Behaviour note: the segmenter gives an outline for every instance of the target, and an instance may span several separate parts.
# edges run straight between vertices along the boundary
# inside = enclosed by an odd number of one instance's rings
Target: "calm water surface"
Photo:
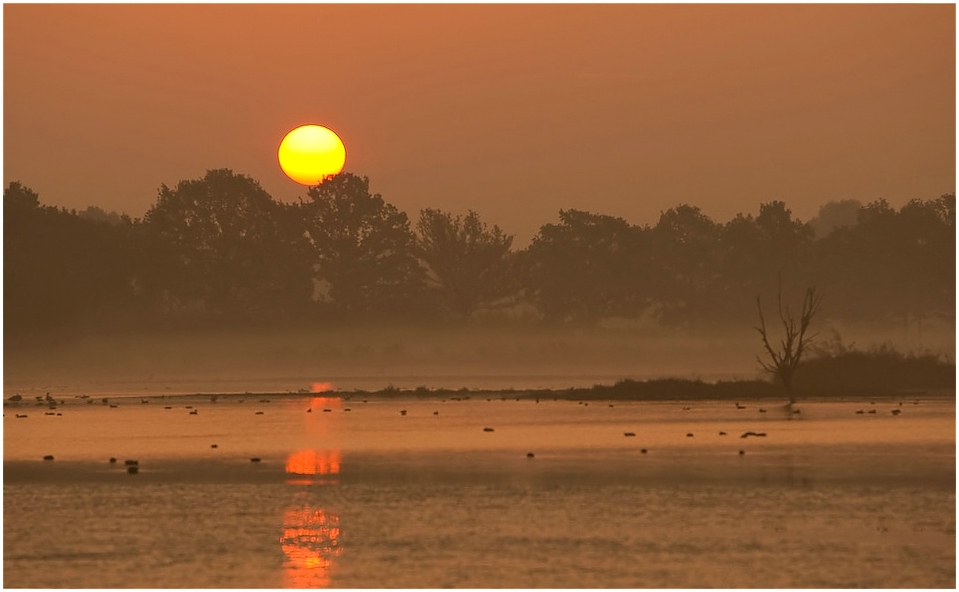
[[[730,402],[626,403],[516,400],[503,396],[462,400],[395,400],[325,397],[209,397],[111,398],[116,407],[72,398],[54,410],[31,404],[4,408],[4,587],[405,587],[911,587],[955,587],[955,406],[953,401],[837,402],[803,404],[800,415],[786,414],[770,401],[738,409]],[[126,474],[126,459],[138,460],[139,474]],[[747,430],[767,435],[741,438]]]

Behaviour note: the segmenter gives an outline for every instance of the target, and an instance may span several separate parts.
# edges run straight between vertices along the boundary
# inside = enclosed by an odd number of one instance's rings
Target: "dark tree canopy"
[[[473,210],[465,216],[457,216],[434,209],[423,209],[417,224],[417,254],[428,267],[430,282],[440,291],[445,308],[455,318],[469,318],[474,311],[485,307],[489,307],[506,298],[515,290],[509,274],[512,261],[510,248],[514,237],[505,234],[498,226],[488,227]]]
[[[642,273],[648,255],[647,238],[643,229],[629,225],[624,219],[576,210],[560,210],[560,224],[547,224],[542,227],[529,248],[525,264],[526,281],[545,318],[553,320],[595,320],[608,316],[625,316],[640,310],[645,306],[647,291]]]
[[[208,171],[204,177],[160,187],[155,204],[140,221],[92,207],[76,212],[42,205],[38,194],[16,181],[4,190],[4,334],[15,344],[35,336],[169,326],[241,326],[346,322],[368,319],[448,319],[480,323],[489,318],[538,317],[546,323],[596,323],[613,318],[654,319],[665,325],[754,320],[754,295],[771,291],[780,278],[787,293],[812,285],[828,297],[827,316],[837,319],[895,322],[921,328],[925,318],[955,319],[955,194],[909,202],[897,210],[881,199],[864,205],[838,201],[823,207],[813,225],[797,220],[782,200],[760,204],[758,215],[740,214],[720,225],[694,206],[683,204],[663,212],[655,227],[634,226],[622,218],[576,210],[560,210],[558,222],[544,224],[526,249],[512,250],[512,237],[472,212],[460,217],[433,208],[421,211],[414,234],[406,214],[369,190],[369,179],[344,172],[307,191],[306,198],[291,206],[276,201],[252,178],[224,169]]]
[[[225,169],[208,171],[204,178],[181,182],[174,188],[161,186],[157,202],[144,217],[144,258],[154,258],[155,265],[147,264],[142,279],[154,293],[162,297],[164,306],[172,313],[192,312],[235,319],[276,319],[293,313],[309,299],[310,287],[306,273],[305,249],[286,206],[274,201],[254,179]]]
[[[314,277],[322,286],[322,298],[339,311],[351,314],[377,315],[394,313],[412,305],[425,286],[425,275],[416,257],[415,240],[406,214],[385,202],[381,196],[370,192],[368,178],[342,173],[308,190],[308,200],[300,204],[299,209],[312,250]]]

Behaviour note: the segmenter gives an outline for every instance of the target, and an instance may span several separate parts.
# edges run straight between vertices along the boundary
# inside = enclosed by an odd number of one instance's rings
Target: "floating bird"
[[[261,460],[259,457],[254,457],[250,459],[250,462],[254,463],[258,463],[262,461]]]
[[[728,434],[724,431],[720,431],[719,434],[720,436],[724,436]]]
[[[403,417],[404,416],[407,414],[407,410],[401,410],[400,413]]]
[[[637,435],[633,432],[625,432],[624,435],[626,437],[634,437]]]
[[[25,414],[16,414],[15,417],[18,418],[26,418],[29,416]]]
[[[739,455],[741,456],[745,454],[745,451],[743,450],[739,450]]]
[[[211,444],[210,447],[212,449],[216,449],[218,448],[218,444]]]
[[[799,409],[794,409],[793,411],[792,409],[792,414],[797,414],[797,415],[801,413],[801,410]]]
[[[758,412],[759,411],[761,413],[766,413],[766,410],[763,408],[759,408]]]
[[[864,410],[860,409],[855,412],[857,414],[863,414],[865,413]]]
[[[115,464],[117,461],[118,460],[114,457],[111,457],[108,462],[111,464]]]
[[[191,411],[188,413],[191,415],[198,415],[198,409],[195,409]]]
[[[434,416],[438,416],[439,414],[439,412],[438,411],[434,411],[433,414]]]
[[[262,415],[265,413],[262,411],[257,411],[256,410],[255,415]]]
[[[867,412],[870,414],[875,414],[878,412],[874,409],[871,409]]]
[[[613,404],[609,404],[608,406],[609,408],[613,408],[614,406]]]
[[[193,406],[185,406],[186,409],[193,409]]]
[[[47,455],[43,457],[44,462],[45,461],[52,461],[54,460],[54,456],[52,455]]]
[[[56,414],[53,412],[45,412],[44,415],[53,416]]]
[[[535,457],[534,453],[530,452],[528,452],[526,456],[527,458],[531,459]]]
[[[686,437],[694,437],[694,434],[692,433],[688,433],[687,432]]]
[[[483,430],[485,432],[494,432],[494,428],[488,427],[484,427]]]
[[[116,404],[109,404],[109,407],[112,408],[116,408],[119,406]]]
[[[149,404],[149,400],[145,399],[141,399],[141,404]]]
[[[310,408],[309,408],[305,411],[308,413],[312,413],[312,409]]]
[[[138,474],[138,466],[134,465],[132,466],[128,466],[126,470],[127,470],[128,474],[134,475],[133,474]]]
[[[891,411],[892,415],[899,415],[901,412],[901,410],[897,408],[898,409],[894,409]]]
[[[328,408],[324,408],[323,411],[324,413],[328,413],[332,411],[332,410]]]
[[[346,408],[345,407],[344,412],[351,412],[351,408]]]
[[[171,410],[172,408],[172,406],[165,406],[164,409],[167,410]]]
[[[737,401],[735,405],[737,409],[744,409],[747,407],[743,405],[742,405],[738,402]]]
[[[642,448],[644,449],[641,449],[641,454],[647,454],[647,452],[648,452],[646,448]]]

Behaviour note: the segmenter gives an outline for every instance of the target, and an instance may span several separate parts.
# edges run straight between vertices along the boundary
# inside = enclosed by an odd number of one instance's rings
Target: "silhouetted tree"
[[[429,281],[441,292],[444,305],[455,317],[467,318],[475,311],[481,308],[489,308],[515,291],[515,286],[510,285],[509,268],[512,262],[510,249],[513,237],[504,233],[498,226],[488,227],[473,210],[463,217],[432,209],[423,209],[417,223],[417,252],[429,269]]]
[[[85,323],[109,324],[117,320],[118,313],[127,310],[132,294],[130,282],[132,268],[129,245],[130,220],[114,225],[81,219],[74,213],[40,204],[38,195],[18,182],[11,182],[4,192],[4,334],[17,341],[38,336],[46,332],[68,335]]]
[[[416,256],[415,240],[406,214],[385,202],[381,196],[370,192],[368,178],[346,173],[341,173],[308,190],[308,199],[299,206],[312,252],[315,278],[321,286],[322,300],[329,302],[338,311],[355,315],[374,316],[407,313],[416,308],[416,298],[425,290],[425,275]]]
[[[720,277],[720,227],[701,211],[698,207],[682,204],[662,213],[659,222],[652,230],[654,249],[653,256],[658,270],[653,277],[652,287],[656,298],[661,303],[664,317],[667,322],[695,319],[704,316],[715,303],[715,297],[717,281]]]
[[[825,238],[815,242],[814,281],[832,294],[830,309],[839,316],[850,318],[899,320],[908,325],[911,319],[920,324],[923,317],[931,315],[954,317],[955,295],[955,248],[954,195],[948,195],[933,201],[912,200],[898,212],[884,200],[878,200],[862,207],[857,225],[837,229]]]
[[[167,314],[201,319],[207,322],[262,322],[291,317],[308,302],[311,292],[306,246],[288,206],[276,202],[252,178],[234,173],[228,169],[209,170],[202,179],[182,181],[174,188],[161,186],[157,202],[147,213],[144,220],[142,248],[143,272],[137,279],[149,293],[160,299]]]
[[[775,347],[771,344],[762,308],[760,297],[756,296],[756,302],[760,324],[756,329],[760,334],[768,361],[757,355],[757,360],[765,371],[777,378],[783,385],[789,398],[790,406],[796,402],[792,387],[794,375],[814,336],[809,333],[810,324],[820,309],[822,296],[817,294],[815,288],[808,288],[805,293],[801,312],[797,320],[788,307],[783,307],[781,287],[777,294],[778,315],[783,327],[783,335]]]
[[[645,230],[629,225],[624,219],[574,210],[560,210],[560,224],[543,225],[524,255],[525,278],[535,302],[546,318],[552,321],[586,320],[593,321],[612,316],[633,316],[643,311],[648,304],[646,263],[649,256]]]

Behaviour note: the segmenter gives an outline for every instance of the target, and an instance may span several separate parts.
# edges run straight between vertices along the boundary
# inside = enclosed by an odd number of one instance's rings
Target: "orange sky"
[[[4,184],[17,179],[40,193],[42,203],[78,208],[94,205],[139,216],[154,202],[159,185],[202,176],[207,169],[225,167],[255,177],[276,199],[293,200],[306,191],[285,177],[276,164],[276,149],[285,132],[302,123],[319,123],[335,129],[347,143],[347,170],[370,177],[373,190],[415,218],[422,207],[437,207],[459,213],[471,208],[525,242],[541,224],[556,221],[559,207],[623,216],[632,223],[655,223],[661,211],[682,202],[697,204],[720,222],[739,212],[756,212],[760,202],[782,198],[805,220],[829,199],[887,199],[897,207],[912,197],[930,199],[955,190],[955,5],[46,5],[4,4]]]

